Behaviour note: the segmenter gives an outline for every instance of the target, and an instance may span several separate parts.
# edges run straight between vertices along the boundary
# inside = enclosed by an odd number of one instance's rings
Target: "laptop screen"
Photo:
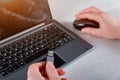
[[[49,11],[48,1],[46,0],[0,0],[0,41],[5,39],[6,38],[7,38],[18,33],[34,26],[41,23],[42,22],[46,21],[47,19],[51,18],[50,9]]]

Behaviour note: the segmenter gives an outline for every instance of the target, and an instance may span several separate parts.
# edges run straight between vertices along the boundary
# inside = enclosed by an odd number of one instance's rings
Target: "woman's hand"
[[[95,7],[92,7],[85,9],[80,12],[80,13],[76,15],[77,19],[88,19],[93,20],[99,23],[99,26],[100,28],[95,29],[97,28],[92,28],[88,26],[87,28],[84,28],[81,30],[82,32],[87,34],[96,36],[108,39],[120,39],[120,21],[109,14],[105,12],[104,12],[99,9]]]
[[[46,72],[47,76],[44,76],[45,64],[45,62],[39,62],[41,63],[36,63],[31,65],[28,70],[28,76],[27,80],[66,80],[68,79],[64,78],[59,77],[65,74],[65,71],[62,69],[56,69],[53,64],[54,63],[48,62],[46,65]]]

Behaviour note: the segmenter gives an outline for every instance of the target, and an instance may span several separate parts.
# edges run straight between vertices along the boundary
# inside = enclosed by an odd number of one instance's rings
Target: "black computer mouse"
[[[99,23],[93,20],[85,19],[81,19],[77,20],[77,18],[73,23],[73,25],[76,29],[81,30],[81,29],[86,27],[99,28]]]

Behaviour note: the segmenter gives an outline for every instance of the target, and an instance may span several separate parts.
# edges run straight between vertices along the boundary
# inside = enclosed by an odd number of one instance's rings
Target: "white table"
[[[63,69],[65,69],[67,73],[65,76],[66,77],[70,79],[68,80],[120,80],[120,40],[108,40],[99,38],[92,36],[87,35],[80,33],[81,32],[73,28],[72,24],[75,18],[75,14],[76,14],[83,9],[92,6],[96,6],[99,8],[100,8],[105,11],[118,18],[120,18],[120,8],[119,3],[120,5],[120,0],[49,0],[50,6],[53,16],[53,17],[66,26],[66,27],[74,32],[87,41],[95,46],[95,49],[90,52],[77,60],[71,63],[67,66]]]

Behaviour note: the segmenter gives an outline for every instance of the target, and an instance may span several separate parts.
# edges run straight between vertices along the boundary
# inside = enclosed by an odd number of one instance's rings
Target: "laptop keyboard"
[[[49,25],[43,28],[42,28],[39,30],[24,37],[13,42],[2,47],[0,47],[0,76],[3,77],[4,77],[12,73],[17,70],[18,70],[22,67],[36,59],[44,55],[49,51],[47,50],[52,50],[57,48],[63,45],[64,45],[74,39],[70,36],[70,35],[66,33],[62,30],[59,28],[57,24],[49,24]]]

